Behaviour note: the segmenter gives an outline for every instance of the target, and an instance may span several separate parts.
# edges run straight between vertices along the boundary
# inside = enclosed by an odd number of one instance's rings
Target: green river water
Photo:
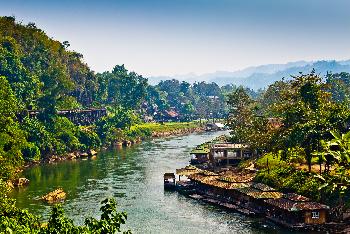
[[[135,233],[288,233],[288,230],[282,229],[262,219],[254,219],[191,199],[174,192],[166,192],[163,188],[163,172],[175,172],[175,168],[185,167],[189,161],[189,151],[194,147],[219,135],[224,132],[209,132],[152,140],[127,148],[100,152],[95,160],[89,160],[66,161],[55,164],[39,165],[24,171],[22,175],[30,180],[30,185],[25,188],[13,190],[12,196],[17,199],[17,205],[22,208],[26,208],[46,219],[50,210],[50,206],[40,201],[39,197],[59,187],[63,188],[67,193],[67,198],[64,204],[65,211],[74,221],[81,224],[86,216],[100,217],[99,211],[100,203],[104,198],[114,196],[117,200],[119,209],[128,212],[127,227]]]

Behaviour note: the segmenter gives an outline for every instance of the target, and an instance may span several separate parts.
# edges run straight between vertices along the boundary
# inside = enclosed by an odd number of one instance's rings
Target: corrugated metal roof
[[[248,149],[250,146],[246,144],[240,144],[224,143],[214,143],[210,145],[213,150],[226,149]]]

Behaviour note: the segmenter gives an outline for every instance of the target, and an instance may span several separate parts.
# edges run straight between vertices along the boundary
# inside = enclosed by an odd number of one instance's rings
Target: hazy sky
[[[62,0],[58,1],[40,0],[0,0],[0,15],[13,15],[22,23],[34,22],[52,38],[62,41],[69,40],[71,48],[83,54],[86,61],[92,69],[99,72],[109,70],[116,64],[125,64],[127,68],[145,76],[182,74],[192,72],[199,74],[221,70],[231,71],[244,68],[248,66],[272,63],[283,63],[299,60],[340,59],[350,59],[350,0],[147,0]]]

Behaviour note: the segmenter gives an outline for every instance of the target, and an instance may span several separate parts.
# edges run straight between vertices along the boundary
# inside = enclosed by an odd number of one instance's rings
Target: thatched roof
[[[187,176],[195,174],[202,172],[202,170],[197,168],[197,167],[190,165],[184,168],[178,169],[176,169],[176,174],[179,175],[183,176]]]
[[[249,187],[251,185],[248,183],[237,183],[225,182],[218,179],[210,181],[210,185],[211,185],[215,187],[230,190],[234,189],[239,188]]]
[[[325,205],[315,202],[308,201],[298,202],[293,201],[285,198],[279,198],[277,199],[269,199],[265,201],[268,204],[279,208],[288,211],[292,211],[312,210],[320,210],[329,209],[329,207]]]
[[[276,191],[277,190],[265,184],[259,183],[254,183],[253,182],[252,187],[257,189],[261,191],[270,192]]]
[[[218,174],[207,170],[202,170],[201,173],[202,174],[206,176],[218,176]]]
[[[236,190],[241,193],[254,198],[257,199],[272,199],[281,198],[283,195],[283,193],[278,192],[274,189],[264,184],[260,183],[250,183],[250,187],[238,188]]]
[[[293,201],[297,201],[301,202],[310,201],[310,199],[301,195],[293,193],[286,193],[288,194],[284,194],[283,197],[289,200]]]
[[[187,170],[198,170],[198,168],[192,165],[188,165],[184,168]]]
[[[250,182],[254,179],[255,175],[256,174],[248,173],[250,174],[239,172],[235,172],[237,173],[226,173],[220,177],[221,182],[222,181],[234,183],[246,183]]]
[[[261,191],[252,187],[251,188],[251,184],[249,187],[239,188],[235,189],[241,193],[246,194],[256,192],[261,192]]]
[[[260,191],[256,192],[251,192],[247,193],[247,195],[252,197],[256,199],[275,199],[280,198],[284,195],[282,193],[278,192],[267,192]]]
[[[209,181],[214,180],[220,176],[216,175],[210,176],[205,175],[201,172],[202,173],[193,174],[188,177],[193,181],[199,182],[204,184],[208,184]]]
[[[220,180],[220,176],[218,175],[214,175],[208,176],[201,173],[197,173],[199,174],[194,174],[189,176],[189,178],[193,181],[195,181],[206,185],[215,187],[219,188],[228,189],[232,189],[244,187],[248,187],[250,186],[249,183],[234,183]]]

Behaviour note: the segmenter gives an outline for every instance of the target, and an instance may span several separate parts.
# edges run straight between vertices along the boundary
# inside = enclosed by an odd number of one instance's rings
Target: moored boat
[[[175,190],[176,186],[175,175],[174,173],[164,173],[164,189],[173,190]]]

